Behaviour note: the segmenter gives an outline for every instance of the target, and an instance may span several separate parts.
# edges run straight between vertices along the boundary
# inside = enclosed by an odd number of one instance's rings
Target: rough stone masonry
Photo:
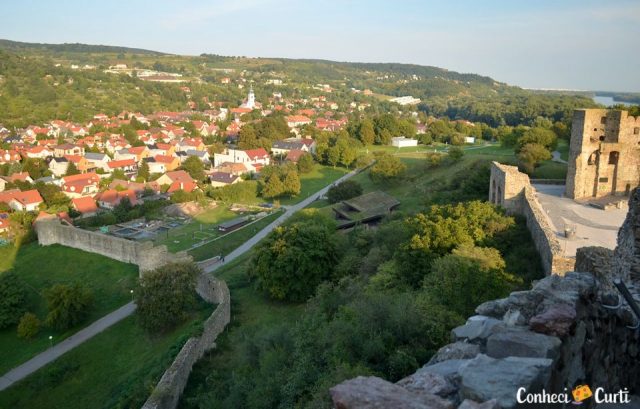
[[[537,282],[531,290],[514,292],[506,298],[483,303],[476,310],[477,315],[470,317],[465,325],[452,330],[452,343],[441,348],[424,367],[395,384],[376,377],[360,377],[343,382],[329,390],[336,409],[402,408],[425,409],[515,408],[528,406],[517,402],[518,388],[524,388],[523,394],[547,392],[571,394],[571,390],[578,385],[589,385],[593,390],[600,388],[609,393],[623,392],[637,395],[640,391],[640,332],[630,328],[637,322],[624,302],[618,309],[605,308],[617,303],[611,284],[612,278],[619,277],[625,280],[635,298],[640,302],[640,189],[635,189],[630,200],[628,215],[619,233],[616,251],[598,248],[584,248],[578,253],[576,267],[581,272],[571,272],[563,276],[551,275]],[[536,408],[576,407],[571,404],[531,404]],[[582,407],[594,408],[594,399],[587,399]],[[634,403],[622,407],[634,409]]]

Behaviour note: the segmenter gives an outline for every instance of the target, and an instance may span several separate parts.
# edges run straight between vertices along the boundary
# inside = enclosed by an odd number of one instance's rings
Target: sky
[[[99,44],[134,47],[185,55],[214,54],[259,57],[315,58],[341,61],[413,63],[490,76],[499,81],[528,88],[551,88],[640,92],[640,53],[637,46],[640,35],[640,0],[450,0],[446,1],[426,0],[208,0],[114,0],[95,2],[80,0],[39,1],[35,0],[2,1],[0,5],[0,38],[26,42]]]

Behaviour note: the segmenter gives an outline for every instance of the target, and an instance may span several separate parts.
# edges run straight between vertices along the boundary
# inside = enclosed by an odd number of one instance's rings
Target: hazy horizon
[[[640,78],[635,74],[640,66],[640,54],[631,52],[634,39],[640,35],[640,3],[626,0],[610,4],[594,1],[569,0],[559,4],[550,0],[527,4],[497,0],[477,4],[469,0],[447,3],[440,1],[406,1],[401,4],[359,0],[316,2],[294,2],[290,0],[194,1],[188,7],[168,0],[115,2],[88,7],[78,0],[71,0],[50,4],[36,0],[29,0],[14,4],[4,4],[6,23],[0,29],[0,37],[15,41],[45,43],[84,43],[139,48],[181,55],[198,55],[204,53],[234,56],[309,59],[357,62],[401,63],[434,66],[454,71],[488,76],[498,81],[525,88],[631,92],[640,92]]]

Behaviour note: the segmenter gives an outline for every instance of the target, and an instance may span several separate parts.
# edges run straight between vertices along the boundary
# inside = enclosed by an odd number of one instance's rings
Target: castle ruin
[[[571,136],[567,178],[565,195],[572,199],[596,198],[610,195],[628,195],[636,187],[640,185],[640,117],[629,116],[627,111],[599,109],[582,109],[574,111]]]

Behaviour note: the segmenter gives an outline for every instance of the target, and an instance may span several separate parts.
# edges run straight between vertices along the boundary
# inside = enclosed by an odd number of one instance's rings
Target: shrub
[[[44,296],[47,302],[49,312],[45,321],[47,325],[60,330],[65,330],[78,324],[84,320],[88,315],[94,300],[92,292],[79,283],[72,284],[57,284],[44,291]]]
[[[327,192],[327,196],[329,203],[335,203],[355,197],[361,195],[363,191],[362,186],[358,182],[351,180],[347,180],[343,182],[331,187]]]
[[[26,300],[26,287],[23,281],[18,277],[16,273],[10,272],[0,275],[0,329],[16,324],[20,319],[21,315],[26,311],[24,307]]]
[[[18,325],[17,332],[18,337],[26,339],[30,339],[36,336],[40,329],[41,323],[35,314],[28,312],[22,316]]]

